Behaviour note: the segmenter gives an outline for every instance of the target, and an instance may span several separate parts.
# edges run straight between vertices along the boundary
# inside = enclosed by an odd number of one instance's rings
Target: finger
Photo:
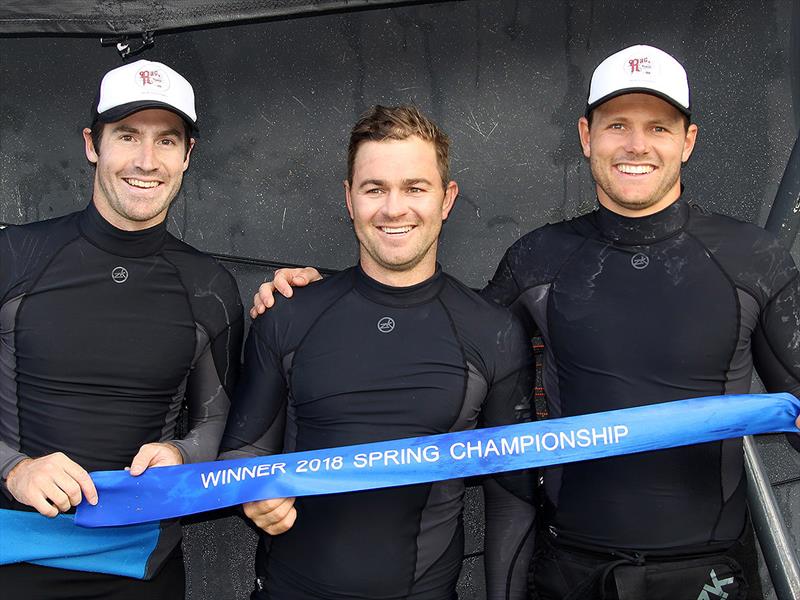
[[[67,495],[52,479],[48,484],[42,487],[42,491],[47,500],[60,512],[68,512],[72,506]]]
[[[322,275],[316,268],[310,267],[306,267],[301,270],[300,275],[309,283],[317,281],[322,279]]]
[[[265,531],[271,535],[279,535],[289,530],[294,524],[297,517],[297,511],[293,506],[285,517],[280,521],[266,528]]]
[[[281,504],[285,499],[280,498],[276,499],[272,499],[249,502],[242,505],[246,516],[252,519],[257,518],[269,513]]]
[[[42,515],[51,518],[56,517],[59,513],[58,509],[48,502],[43,494],[35,498],[31,498],[31,501],[30,505]]]
[[[263,314],[266,308],[260,297],[258,291],[253,297],[253,305],[250,310],[250,315],[252,319],[257,318],[259,314]]]
[[[264,306],[265,309],[271,308],[275,303],[274,295],[276,287],[274,281],[266,281],[261,284],[258,291],[259,303]]]
[[[275,291],[288,298],[292,296],[293,292],[291,283],[294,278],[294,274],[290,272],[284,273],[278,271],[272,284]]]
[[[183,456],[177,446],[169,442],[152,444],[156,450],[154,454],[149,461],[148,468],[156,468],[168,466],[182,465],[184,461]]]
[[[154,457],[158,453],[158,448],[145,443],[139,450],[133,459],[130,468],[130,474],[133,476],[137,476],[143,473],[150,465]]]
[[[281,499],[282,501],[266,513],[263,515],[269,524],[277,524],[286,518],[290,511],[293,510],[294,498],[290,498],[288,499]]]
[[[76,506],[81,502],[82,495],[80,486],[76,480],[67,473],[64,472],[54,477],[53,481],[58,488],[60,488],[67,497],[69,503],[69,507]]]
[[[65,471],[78,485],[82,493],[83,498],[92,505],[96,505],[98,501],[98,494],[95,485],[88,472],[76,463],[69,461],[73,464],[66,466]]]

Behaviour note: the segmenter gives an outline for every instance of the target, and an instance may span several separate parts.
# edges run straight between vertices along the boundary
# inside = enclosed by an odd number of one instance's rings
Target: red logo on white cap
[[[153,70],[147,69],[142,69],[136,73],[136,81],[138,85],[146,90],[150,90],[166,91],[169,87],[169,80],[166,74],[157,69]]]
[[[627,63],[627,67],[629,70],[629,74],[639,74],[650,75],[652,71],[653,66],[650,60],[647,56],[642,57],[633,57],[628,59]]]

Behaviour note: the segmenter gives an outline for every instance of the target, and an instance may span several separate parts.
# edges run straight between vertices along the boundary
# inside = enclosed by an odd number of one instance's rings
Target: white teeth
[[[149,188],[153,188],[159,185],[161,183],[157,181],[144,181],[136,179],[128,178],[124,180],[130,185],[136,187],[148,189]]]
[[[405,233],[409,232],[412,228],[412,226],[405,226],[403,227],[379,227],[383,232],[389,234],[396,234]]]
[[[617,165],[617,169],[622,172],[628,174],[646,174],[652,172],[654,169],[654,167],[650,165],[642,165],[622,164]]]

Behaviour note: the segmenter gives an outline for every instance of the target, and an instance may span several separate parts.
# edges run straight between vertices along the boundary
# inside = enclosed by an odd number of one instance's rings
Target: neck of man
[[[408,269],[401,269],[395,270],[384,267],[380,265],[362,252],[360,259],[360,265],[365,274],[381,284],[393,287],[408,287],[416,285],[425,281],[434,275],[436,271],[436,254],[434,250],[419,263]]]
[[[95,191],[92,201],[97,211],[103,219],[116,228],[120,230],[133,232],[148,229],[160,224],[165,220],[167,212],[166,210],[160,213],[153,218],[145,221],[136,221],[124,218],[111,208],[107,202],[98,199],[97,191]]]
[[[633,205],[624,206],[614,200],[605,193],[599,185],[596,185],[596,191],[599,203],[605,208],[612,212],[628,218],[640,218],[652,215],[661,211],[671,205],[681,197],[681,184],[679,178],[675,184],[662,198],[651,204],[637,206]]]

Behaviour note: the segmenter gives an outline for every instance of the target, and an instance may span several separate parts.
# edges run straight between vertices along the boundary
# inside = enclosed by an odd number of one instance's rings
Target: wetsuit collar
[[[407,307],[425,303],[436,297],[443,287],[445,279],[440,266],[437,262],[435,273],[428,279],[412,286],[404,287],[394,287],[383,284],[373,279],[366,274],[358,264],[353,269],[353,274],[356,290],[364,296],[375,302],[386,306],[397,307]]]
[[[661,211],[645,217],[633,218],[620,215],[609,210],[601,205],[595,213],[594,223],[604,238],[616,242],[629,245],[645,245],[655,243],[671,236],[683,229],[688,219],[689,209],[687,202],[680,198]]]
[[[99,248],[114,255],[131,258],[148,256],[157,253],[163,245],[168,235],[165,222],[141,231],[124,231],[113,226],[100,215],[92,201],[79,217],[79,225],[81,232],[86,239]]]

